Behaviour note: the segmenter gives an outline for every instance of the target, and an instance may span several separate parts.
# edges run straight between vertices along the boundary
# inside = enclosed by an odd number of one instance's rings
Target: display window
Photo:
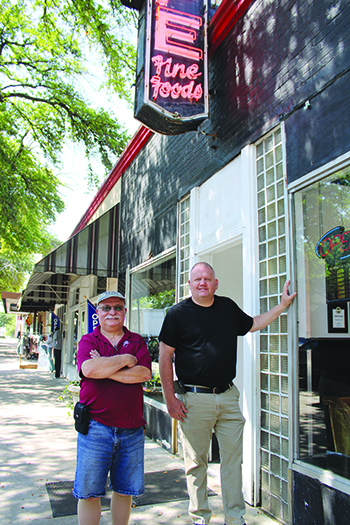
[[[130,281],[131,289],[129,311],[129,326],[131,331],[139,333],[144,337],[146,341],[153,360],[158,360],[158,355],[152,355],[158,353],[158,337],[166,312],[175,302],[176,262],[175,251],[166,257],[161,257],[158,260],[134,270],[131,274]]]
[[[350,454],[350,345],[349,322],[350,280],[350,166],[326,177],[293,194],[293,214],[296,276],[298,296],[297,305],[299,402],[299,431],[298,456],[300,460],[333,472],[350,480],[349,458]]]

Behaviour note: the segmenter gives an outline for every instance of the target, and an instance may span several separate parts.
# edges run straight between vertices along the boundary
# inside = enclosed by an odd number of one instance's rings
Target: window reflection
[[[176,269],[175,254],[167,259],[135,272],[131,276],[131,301],[130,324],[130,330],[143,335],[148,343],[150,353],[156,353],[158,348],[158,335],[160,331],[163,320],[167,311],[175,302],[175,287]],[[158,360],[157,357],[152,355],[152,360]]]
[[[350,342],[349,333],[350,259],[350,168],[336,173],[295,194],[294,199],[294,222],[298,296],[299,366],[299,458],[337,473],[350,479],[348,460],[350,456]]]

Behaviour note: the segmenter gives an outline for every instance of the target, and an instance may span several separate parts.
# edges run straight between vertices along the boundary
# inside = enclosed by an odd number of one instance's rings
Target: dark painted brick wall
[[[274,1],[256,0],[211,58],[209,66],[210,76],[210,118],[201,125],[199,131],[177,136],[154,135],[123,177],[122,192],[121,279],[128,264],[134,266],[148,259],[150,253],[155,255],[176,243],[176,202],[195,186],[201,184],[241,152],[244,146],[256,140],[281,121],[286,122],[288,180],[292,181],[343,153],[349,149],[350,59],[350,2],[346,0],[278,0]],[[311,110],[303,110],[307,99],[311,104]]]
[[[344,494],[321,483],[318,480],[309,478],[299,473],[295,472],[293,475],[293,492],[294,496],[293,507],[293,525],[348,525],[350,522],[350,497],[346,494]]]

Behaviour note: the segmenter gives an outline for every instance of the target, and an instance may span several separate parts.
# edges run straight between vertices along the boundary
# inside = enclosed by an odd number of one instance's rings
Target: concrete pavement
[[[0,403],[1,423],[0,446],[0,525],[16,525],[35,521],[37,525],[44,525],[52,520],[53,525],[77,525],[77,516],[70,516],[53,518],[49,498],[45,484],[51,482],[73,480],[75,471],[76,435],[72,417],[68,415],[68,409],[58,398],[67,382],[64,378],[55,379],[54,374],[45,371],[29,369],[19,369],[19,358],[16,354],[17,340],[0,339]],[[188,500],[132,508],[130,525],[161,525],[165,524],[190,525],[191,521],[187,515]],[[166,451],[156,443],[146,440],[145,472],[153,472],[183,468],[182,460]],[[218,465],[210,464],[208,486],[219,495],[209,497],[213,514],[211,525],[223,525],[224,519],[220,494],[219,471]],[[259,509],[247,507],[246,518],[247,525],[274,525],[278,523]],[[111,525],[110,511],[102,511],[101,525]]]

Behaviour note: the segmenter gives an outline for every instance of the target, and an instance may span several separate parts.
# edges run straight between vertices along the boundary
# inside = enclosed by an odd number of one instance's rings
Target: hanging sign
[[[51,332],[55,332],[57,328],[60,328],[60,320],[58,316],[53,312],[52,311],[51,320]]]
[[[348,333],[348,311],[347,302],[336,302],[328,303],[327,307],[328,313],[328,333]]]
[[[178,134],[197,129],[200,123],[208,117],[207,29],[207,0],[147,0],[140,12],[136,91],[134,117],[153,130],[165,134]]]
[[[90,333],[99,325],[98,315],[96,311],[96,307],[87,299],[87,312],[88,328],[87,332]]]

